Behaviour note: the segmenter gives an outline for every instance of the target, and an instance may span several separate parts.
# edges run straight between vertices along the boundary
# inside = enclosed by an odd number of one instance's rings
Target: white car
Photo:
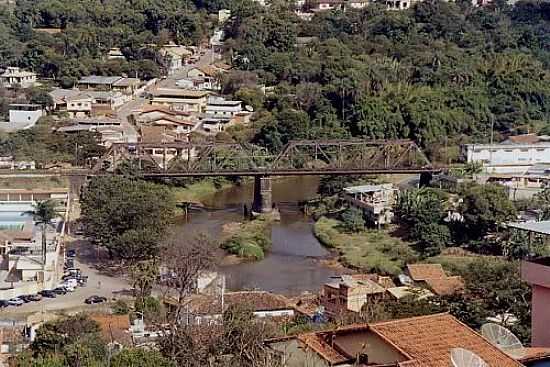
[[[61,285],[67,288],[73,288],[73,292],[75,287],[76,288],[78,286],[78,282],[77,279],[71,278],[67,279],[66,279],[64,283]]]
[[[24,304],[24,301],[18,298],[13,298],[7,301],[10,306],[20,306]]]

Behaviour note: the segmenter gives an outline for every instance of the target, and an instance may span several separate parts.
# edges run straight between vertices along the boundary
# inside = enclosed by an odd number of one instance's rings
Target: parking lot
[[[105,297],[109,300],[117,297],[116,293],[130,287],[129,283],[124,279],[112,277],[100,274],[96,269],[80,261],[78,255],[75,262],[75,267],[80,268],[83,275],[88,276],[87,286],[81,287],[77,287],[74,292],[69,292],[64,295],[59,295],[55,298],[43,298],[39,301],[26,303],[20,306],[11,306],[0,309],[0,314],[14,314],[53,311],[81,307],[85,307],[85,299],[91,296],[96,295]],[[62,284],[63,280],[58,283]]]

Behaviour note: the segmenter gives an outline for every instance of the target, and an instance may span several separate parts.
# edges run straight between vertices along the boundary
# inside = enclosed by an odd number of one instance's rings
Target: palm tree
[[[42,237],[42,259],[44,268],[46,264],[46,249],[47,245],[46,234],[47,226],[52,224],[53,219],[58,216],[58,214],[55,209],[56,205],[54,201],[50,200],[46,200],[44,201],[40,201],[33,204],[33,210],[27,213],[32,214],[34,222],[41,225]]]

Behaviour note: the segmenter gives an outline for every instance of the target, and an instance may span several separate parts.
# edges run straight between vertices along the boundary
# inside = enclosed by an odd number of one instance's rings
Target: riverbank
[[[218,192],[228,189],[235,185],[235,183],[225,180],[216,180],[208,178],[188,185],[184,187],[172,187],[172,190],[175,196],[177,202],[202,203],[206,200],[214,195]]]
[[[271,233],[271,229],[272,225],[275,220],[275,216],[268,214],[257,216],[254,220],[240,223],[228,223],[223,226],[223,238],[221,243],[221,247],[230,253],[244,259],[255,260],[265,259],[266,253],[272,246]]]
[[[347,233],[341,227],[341,222],[335,219],[330,219],[326,217],[322,217],[313,225],[313,232],[316,238],[325,246],[338,252],[340,262],[345,266],[367,272],[375,272],[383,274],[394,275],[400,274],[406,263],[414,261],[417,255],[409,244],[397,238],[391,237],[386,231],[372,230],[366,230],[356,233]]]

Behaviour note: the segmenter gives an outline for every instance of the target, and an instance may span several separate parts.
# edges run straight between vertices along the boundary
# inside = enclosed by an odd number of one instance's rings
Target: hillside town
[[[168,1],[25,0],[0,2],[0,198],[0,367],[318,367],[341,366],[412,367],[550,367],[550,62],[550,4],[543,0],[500,1],[386,0],[321,0],[288,2],[252,0]]]

